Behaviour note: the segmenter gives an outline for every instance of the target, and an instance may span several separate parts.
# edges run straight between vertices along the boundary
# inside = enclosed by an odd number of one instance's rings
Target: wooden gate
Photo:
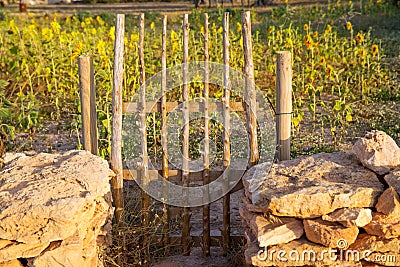
[[[180,181],[182,186],[189,186],[191,181],[200,181],[204,184],[208,184],[222,174],[229,165],[231,160],[230,147],[230,114],[229,110],[246,113],[246,124],[249,142],[250,155],[247,166],[251,167],[259,161],[257,134],[257,121],[254,113],[256,102],[255,87],[246,84],[244,102],[233,102],[230,98],[231,92],[229,70],[230,61],[229,54],[230,43],[229,38],[229,12],[223,15],[223,62],[225,67],[223,81],[222,110],[217,110],[217,106],[209,100],[209,44],[208,15],[204,13],[204,76],[203,105],[189,106],[188,68],[184,64],[183,71],[182,100],[183,127],[182,132],[182,162],[183,170],[177,170],[170,167],[166,151],[168,137],[166,132],[162,132],[161,143],[163,150],[160,170],[149,170],[147,143],[146,116],[150,113],[161,113],[161,128],[167,123],[167,114],[178,106],[179,102],[168,102],[165,94],[167,83],[165,74],[161,80],[162,99],[156,103],[146,103],[144,48],[144,14],[140,14],[139,40],[140,94],[138,105],[130,105],[122,102],[125,16],[119,13],[116,18],[114,68],[112,102],[112,135],[111,166],[116,175],[112,181],[115,214],[117,223],[123,220],[124,203],[123,194],[123,180],[134,180],[141,176],[147,179],[160,174],[164,179],[172,181]],[[202,246],[204,255],[210,255],[210,246],[222,244],[224,252],[231,246],[232,240],[243,238],[239,236],[230,236],[230,194],[243,187],[240,181],[236,187],[223,197],[223,226],[221,230],[221,236],[211,238],[210,231],[210,204],[203,205],[203,226],[202,237],[190,236],[190,208],[182,207],[182,231],[180,239],[183,255],[189,255],[191,246]],[[289,159],[291,104],[291,56],[289,52],[278,52],[277,65],[277,137],[279,159]],[[97,147],[97,134],[93,125],[96,121],[95,114],[93,110],[94,88],[93,73],[93,66],[86,55],[79,58],[83,127],[83,141],[85,149],[96,153]],[[139,170],[128,170],[123,168],[122,149],[122,117],[129,107],[129,112],[138,112],[140,119],[140,137],[142,141],[141,153],[142,159]],[[204,169],[200,172],[188,172],[189,142],[189,113],[200,110],[204,115]],[[209,112],[222,111],[224,127],[222,135],[223,145],[223,169],[215,169],[210,167],[209,154]],[[254,79],[250,11],[242,14],[242,25],[244,64],[244,75],[254,84]],[[169,236],[170,209],[176,208],[163,203],[163,232],[162,241],[164,245],[175,243],[176,239]],[[163,16],[161,71],[165,73],[167,66],[167,15]],[[150,196],[142,190],[142,224],[145,228],[150,222]],[[187,13],[183,19],[183,63],[188,63],[189,23]]]

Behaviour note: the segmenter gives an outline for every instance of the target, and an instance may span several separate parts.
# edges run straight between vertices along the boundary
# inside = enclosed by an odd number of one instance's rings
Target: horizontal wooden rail
[[[139,112],[138,103],[136,102],[123,102],[123,113],[135,113]],[[149,113],[152,112],[162,112],[161,106],[161,102],[146,102],[146,108],[145,112]],[[204,102],[200,102],[190,101],[189,104],[189,112],[204,112]],[[182,112],[182,106],[179,106],[181,102],[166,102],[166,112]],[[224,107],[222,103],[210,102],[208,104],[208,112],[222,112]],[[229,105],[231,111],[241,112],[245,112],[244,103],[242,102],[230,102]]]

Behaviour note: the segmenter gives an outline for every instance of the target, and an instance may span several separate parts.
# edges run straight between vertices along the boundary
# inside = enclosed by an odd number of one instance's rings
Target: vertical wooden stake
[[[223,22],[223,46],[224,68],[224,93],[222,102],[224,106],[223,111],[223,124],[224,128],[223,135],[223,170],[224,168],[223,177],[223,193],[225,194],[223,198],[223,220],[222,237],[224,254],[225,256],[230,245],[230,202],[229,183],[229,176],[226,170],[229,167],[231,158],[230,157],[230,110],[229,106],[231,85],[229,67],[230,63],[229,52],[230,48],[229,35],[229,12],[225,12]]]
[[[204,25],[204,89],[204,152],[204,159],[203,182],[203,186],[210,183],[210,166],[209,138],[209,75],[209,43],[208,14],[205,12]],[[210,236],[210,203],[203,206],[203,256],[209,256],[210,254],[211,237]],[[204,193],[204,202],[209,203],[209,193],[208,186]]]
[[[142,197],[142,221],[143,235],[142,246],[145,247],[145,256],[143,264],[146,264],[148,259],[149,253],[149,238],[147,235],[150,219],[150,198],[148,194],[149,179],[148,170],[147,138],[146,121],[146,98],[145,75],[144,46],[144,13],[141,13],[140,18],[139,48],[139,59],[140,81],[140,98],[139,102],[140,118],[140,131],[142,144],[141,148],[142,156],[142,163],[140,169],[140,177],[144,190],[141,191]]]
[[[162,145],[162,176],[165,180],[169,180],[169,173],[167,152],[168,148],[167,133],[167,121],[166,98],[167,91],[166,89],[167,85],[166,74],[166,62],[167,28],[167,15],[164,15],[163,19],[162,40],[162,58],[161,56],[162,74],[161,88],[162,94],[161,103],[162,123],[161,121],[162,133],[161,141]],[[165,254],[168,254],[169,250],[169,207],[165,202],[163,205],[163,236],[164,240]],[[168,188],[164,188],[164,196],[168,194]]]
[[[290,159],[290,145],[291,125],[292,103],[292,80],[291,53],[287,51],[283,51],[281,52],[277,52],[277,64],[276,71],[277,69],[276,90],[276,101],[277,105],[276,124],[277,139],[278,151],[278,159],[281,161]]]
[[[124,50],[124,30],[125,14],[117,14],[116,21],[114,53],[113,91],[112,94],[112,133],[111,156],[110,160],[112,169],[116,175],[112,180],[113,193],[116,221],[119,226],[123,220],[124,199],[123,198],[123,175],[122,156],[121,152],[122,146],[122,98],[123,76],[124,71],[123,66],[124,58],[123,60]]]
[[[247,11],[242,14],[242,33],[243,37],[244,59],[244,73],[246,77],[246,86],[245,99],[246,105],[247,125],[247,129],[249,137],[249,143],[250,157],[248,167],[254,166],[258,162],[259,158],[258,148],[257,133],[256,108],[256,94],[254,86],[254,69],[252,49],[251,28],[251,18],[250,11]]]
[[[96,102],[96,96],[94,79],[94,75],[93,60],[91,56],[85,55],[81,55],[78,60],[79,73],[80,89],[81,106],[82,120],[82,129],[83,145],[85,150],[90,151],[93,155],[98,155],[98,150],[97,125]]]
[[[189,29],[188,14],[185,14],[183,24],[183,62],[184,66],[183,69],[183,89],[182,93],[183,109],[183,123],[182,154],[182,186],[189,187],[190,183],[189,176],[189,161],[188,163],[189,155],[189,103],[188,105],[189,97],[188,70],[188,64],[189,58],[188,53]],[[190,208],[184,206],[182,217],[182,241],[183,255],[188,256],[190,253]],[[183,198],[187,200],[190,196],[186,195],[188,191],[184,191]]]

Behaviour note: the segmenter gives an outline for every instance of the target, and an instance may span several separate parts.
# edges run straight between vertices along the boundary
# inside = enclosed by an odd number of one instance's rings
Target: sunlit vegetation
[[[385,2],[345,3],[337,2],[333,4],[292,8],[289,4],[273,8],[271,12],[261,13],[253,12],[253,43],[256,83],[266,97],[274,103],[275,85],[275,51],[288,50],[293,53],[293,89],[294,111],[292,120],[294,137],[300,140],[311,140],[313,151],[319,151],[319,145],[333,149],[342,142],[360,135],[369,127],[384,128],[395,138],[400,138],[400,129],[390,122],[397,113],[375,114],[383,117],[384,122],[380,124],[373,120],[369,121],[365,116],[374,117],[374,109],[365,111],[366,107],[376,104],[399,103],[400,96],[398,75],[400,34],[399,9]],[[80,12],[73,16],[61,17],[56,14],[41,16],[28,15],[15,17],[6,13],[0,13],[0,135],[7,148],[11,149],[16,132],[37,132],[46,121],[65,119],[72,134],[80,131],[80,115],[77,58],[83,54],[90,54],[94,56],[100,150],[101,156],[107,158],[110,150],[111,93],[114,35],[114,15],[106,14],[95,16],[87,12]],[[193,10],[190,16],[191,29],[189,55],[191,61],[203,61],[203,11],[210,12],[210,61],[223,63],[222,50],[222,15],[224,11],[231,11],[231,66],[239,70],[243,69],[243,53],[241,31],[241,9]],[[125,39],[126,54],[125,67],[124,99],[129,100],[139,87],[138,46],[138,17],[128,14]],[[161,13],[146,13],[146,32],[145,43],[146,77],[150,77],[161,70]],[[182,63],[181,15],[171,14],[169,20],[167,67]],[[191,97],[198,96],[202,86],[197,84],[191,92]],[[300,148],[295,146],[292,155],[301,154]],[[222,92],[214,91],[212,97],[219,98]],[[168,96],[179,101],[179,94]],[[360,132],[352,132],[364,125]]]

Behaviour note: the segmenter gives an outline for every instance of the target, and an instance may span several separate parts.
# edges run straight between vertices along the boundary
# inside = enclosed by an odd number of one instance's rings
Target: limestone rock
[[[381,237],[370,235],[363,233],[358,236],[355,242],[351,245],[349,249],[359,250],[360,251],[364,251],[368,250],[372,252],[385,252],[400,253],[400,238],[396,238],[388,239]]]
[[[62,265],[66,267],[83,266],[93,266],[91,265],[85,265],[84,260],[82,248],[82,241],[78,234],[73,235],[73,236],[66,239],[61,242],[60,246],[56,248],[46,252],[39,256],[34,259],[31,264],[32,267],[48,267],[59,266],[59,263],[65,263]]]
[[[270,212],[275,215],[302,218],[316,218],[341,208],[366,207],[373,207],[376,203],[379,196],[383,191],[384,187],[379,181],[375,173],[361,166],[353,154],[341,152],[334,153],[322,153],[296,159],[281,162],[272,166],[271,170],[268,174],[269,165],[259,164],[247,171],[243,179],[247,196],[251,199],[252,204],[264,212]]]
[[[387,183],[389,186],[394,187],[398,194],[400,194],[400,168],[398,168],[388,173],[390,174],[385,175],[384,179]]]
[[[303,220],[304,228],[307,238],[311,241],[332,248],[346,249],[347,247],[355,241],[359,232],[358,227],[355,226],[351,227],[345,227],[338,223],[324,221],[321,219],[315,219],[313,220]]]
[[[5,165],[9,164],[13,161],[19,159],[17,158],[25,157],[27,156],[23,153],[13,153],[7,152],[3,157],[3,164]]]
[[[264,226],[259,233],[258,238],[259,246],[263,247],[273,245],[287,243],[302,236],[304,232],[303,225],[301,221],[293,218],[282,218],[276,226],[272,224],[268,226]]]
[[[287,243],[302,236],[304,232],[303,228],[302,221],[294,218],[280,218],[273,216],[265,216],[247,211],[244,207],[240,209],[241,216],[246,220],[254,236],[256,236],[260,247],[264,247],[278,244]]]
[[[8,244],[6,245],[2,247],[0,246],[0,263],[3,262],[14,260],[18,258],[29,258],[38,256],[38,255],[48,247],[50,243],[49,242],[34,244],[28,244],[20,243],[13,241],[8,241],[7,239]],[[0,241],[0,245],[1,243],[5,244],[5,242]]]
[[[94,200],[105,195],[110,192],[109,180],[105,178],[111,174],[106,161],[85,151],[71,151],[61,155],[53,155],[44,153],[31,157],[20,157],[3,168],[0,180],[0,226],[0,238],[31,244],[55,241],[64,239],[74,234],[76,225],[80,225],[93,217],[95,210]]]
[[[384,214],[380,213],[374,213],[373,216],[372,220],[370,223],[363,227],[369,235],[374,235],[386,238],[390,238],[399,237],[400,235],[400,222],[399,218],[395,217],[388,216]]]
[[[86,151],[70,151],[62,154],[51,154],[43,153],[31,156],[20,154],[14,155],[10,154],[5,157],[5,165],[0,171],[0,262],[5,262],[11,259],[23,258],[28,260],[29,266],[97,266],[97,248],[109,244],[113,211],[109,180],[109,177],[112,173],[106,161]]]
[[[398,238],[387,239],[381,237],[373,236],[366,234],[360,234],[354,244],[351,245],[349,249],[359,252],[362,259],[369,263],[362,266],[376,266],[375,263],[386,266],[400,266],[400,239]]]
[[[362,227],[368,224],[372,219],[372,214],[371,209],[365,208],[345,208],[343,209],[339,209],[329,214],[322,216],[322,219],[326,221],[334,222],[338,222],[347,227],[357,226],[358,227]]]
[[[387,173],[391,170],[399,166],[400,166],[400,149],[397,145],[393,139],[384,132],[375,130],[367,133],[365,137],[359,140],[354,144],[353,149],[356,154],[358,158],[364,166],[372,170],[381,175]]]
[[[377,211],[389,216],[394,217],[400,219],[400,201],[399,196],[395,189],[391,187],[384,191],[384,192],[379,198],[377,203],[376,206]]]
[[[11,260],[13,261],[1,262],[0,263],[0,267],[23,267],[22,263],[18,260]]]

